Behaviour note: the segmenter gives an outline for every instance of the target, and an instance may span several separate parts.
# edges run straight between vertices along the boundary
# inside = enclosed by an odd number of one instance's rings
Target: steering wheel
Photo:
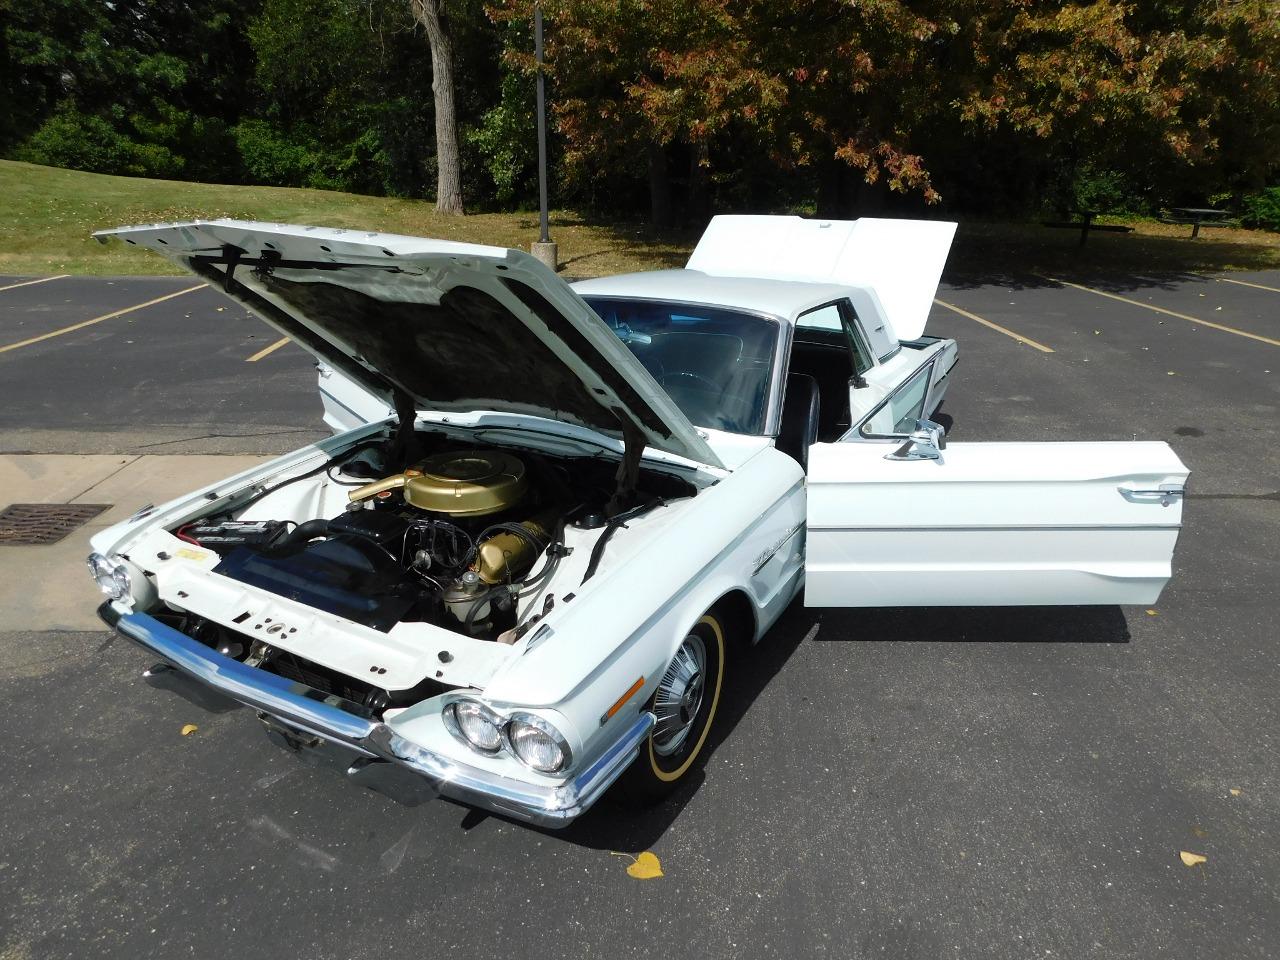
[[[720,394],[721,386],[709,379],[698,374],[686,371],[676,371],[662,376],[659,381],[663,386],[667,386],[670,379],[682,378],[694,381],[699,387],[715,394]],[[673,386],[678,386],[678,384],[669,384]]]

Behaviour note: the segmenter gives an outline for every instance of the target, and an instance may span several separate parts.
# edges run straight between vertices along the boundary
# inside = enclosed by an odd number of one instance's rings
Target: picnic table
[[[1234,225],[1230,218],[1230,211],[1212,208],[1175,207],[1170,209],[1170,216],[1161,218],[1161,223],[1192,224],[1191,240],[1197,238],[1201,226],[1217,226],[1226,227]]]
[[[1126,226],[1110,224],[1094,224],[1093,220],[1103,212],[1095,210],[1079,209],[1066,212],[1081,219],[1073,221],[1050,221],[1044,222],[1045,226],[1053,228],[1066,228],[1077,229],[1081,230],[1079,245],[1084,246],[1090,230],[1109,232],[1131,232],[1133,228]]]

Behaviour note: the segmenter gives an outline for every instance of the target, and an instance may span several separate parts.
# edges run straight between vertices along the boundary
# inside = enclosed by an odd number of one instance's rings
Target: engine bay
[[[566,546],[566,532],[597,532],[582,582],[590,578],[611,535],[623,524],[668,502],[693,495],[694,484],[670,473],[641,469],[634,485],[619,497],[619,461],[602,457],[568,457],[460,443],[454,436],[418,432],[408,444],[395,437],[357,445],[310,472],[256,492],[231,508],[179,526],[170,531],[179,539],[217,554],[217,574],[386,633],[401,623],[423,622],[479,640],[514,643],[541,617],[536,604],[573,548]],[[330,516],[269,516],[282,487],[307,479],[340,492],[342,511]]]

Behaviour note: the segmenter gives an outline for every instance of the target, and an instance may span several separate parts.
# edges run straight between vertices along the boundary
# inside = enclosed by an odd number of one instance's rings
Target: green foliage
[[[49,118],[16,152],[17,159],[46,165],[98,172],[174,179],[182,173],[183,161],[162,143],[133,140],[102,117],[82,114],[69,107]]]
[[[416,33],[405,0],[263,0],[261,11],[247,26],[255,55],[254,83],[256,114],[236,127],[245,170],[252,182],[337,189],[398,196],[421,196],[428,182],[426,174],[433,150],[429,53],[425,39]]]
[[[1089,210],[1104,214],[1129,215],[1148,215],[1154,213],[1158,205],[1151,199],[1149,188],[1145,188],[1136,181],[1132,172],[1106,168],[1091,160],[1057,166],[1051,174],[1042,212],[1049,213]]]
[[[0,150],[35,161],[98,171],[162,177],[211,178],[234,177],[237,163],[229,125],[244,101],[245,20],[254,10],[255,0],[85,0],[49,0],[36,3],[0,0],[0,73],[1,95]]]
[[[1280,231],[1280,186],[1272,186],[1260,192],[1244,197],[1242,205],[1243,211],[1242,222],[1245,226],[1275,231]]]
[[[250,182],[286,186],[316,186],[322,164],[322,156],[314,147],[298,143],[280,135],[275,125],[259,119],[247,119],[236,125],[232,130],[240,160]]]
[[[507,70],[502,77],[500,102],[484,114],[478,125],[466,132],[465,143],[474,150],[492,185],[490,189],[497,205],[502,208],[535,205],[537,198],[535,83],[533,78]]]
[[[1255,189],[1280,175],[1280,22],[1273,0],[1141,5],[1120,0],[873,0],[815,0],[800,7],[787,0],[545,0],[553,204],[575,203],[626,217],[645,210],[696,225],[713,209],[815,209],[823,215],[918,211],[940,199],[955,211],[1007,217],[1055,205],[1134,213]],[[430,194],[435,177],[431,51],[407,0],[0,0],[0,154],[107,173],[330,188],[413,198]],[[479,208],[531,206],[537,198],[531,12],[529,0],[445,0],[443,7],[453,41],[467,204]],[[1271,222],[1269,190],[1249,200],[1250,222]]]

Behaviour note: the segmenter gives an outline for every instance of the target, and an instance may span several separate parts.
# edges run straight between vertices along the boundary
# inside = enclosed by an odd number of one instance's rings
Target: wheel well
[[[757,628],[756,611],[753,603],[743,591],[735,589],[725,594],[712,606],[711,610],[721,614],[727,622],[730,636],[740,637],[747,645],[755,641]]]

